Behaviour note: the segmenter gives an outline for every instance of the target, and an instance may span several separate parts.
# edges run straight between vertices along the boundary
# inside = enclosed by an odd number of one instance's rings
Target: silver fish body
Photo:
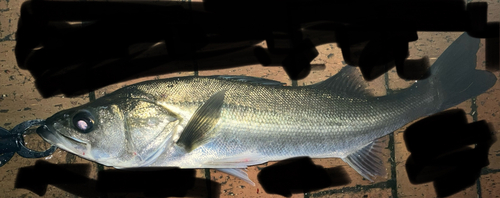
[[[464,34],[436,61],[431,70],[431,76],[398,93],[379,97],[371,96],[362,85],[362,80],[356,68],[347,66],[336,75],[323,82],[314,85],[299,87],[282,86],[279,82],[249,77],[223,76],[174,78],[144,82],[125,87],[88,104],[60,112],[49,118],[44,131],[39,133],[45,140],[79,156],[110,166],[121,168],[151,166],[171,166],[185,168],[217,168],[251,182],[239,169],[252,165],[306,155],[312,158],[341,158],[367,179],[383,174],[385,170],[377,153],[380,149],[377,139],[388,134],[414,120],[446,109],[488,90],[497,80],[490,72],[475,70],[475,55],[479,41]]]
[[[160,157],[154,165],[170,164],[181,167],[192,168],[222,168],[217,166],[216,159],[229,159],[233,157],[250,155],[247,163],[241,164],[242,168],[249,164],[257,164],[272,160],[279,160],[296,156],[325,157],[344,157],[377,138],[385,135],[399,128],[408,122],[437,109],[436,100],[431,94],[411,95],[409,99],[403,100],[399,97],[363,97],[359,95],[338,94],[326,89],[318,89],[313,86],[299,87],[287,87],[254,85],[243,82],[210,77],[190,77],[173,79],[178,89],[167,94],[176,99],[158,103],[169,109],[176,109],[182,120],[189,120],[198,108],[213,95],[221,91],[226,91],[220,117],[214,128],[209,142],[200,146],[188,153],[184,153],[183,149],[176,149],[172,147],[171,153],[180,153],[175,157],[167,155]],[[158,94],[165,84],[171,84],[172,81],[156,81],[139,85],[139,89],[158,88]],[[409,104],[409,100],[423,101],[419,105]],[[186,128],[187,122],[180,124],[182,128]],[[178,102],[177,98],[186,98]]]

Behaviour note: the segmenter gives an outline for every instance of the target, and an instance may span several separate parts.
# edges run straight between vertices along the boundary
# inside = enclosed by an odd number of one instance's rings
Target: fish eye
[[[80,111],[73,116],[73,124],[76,129],[81,133],[88,133],[92,131],[93,130],[94,122],[94,118],[90,112],[86,111]]]

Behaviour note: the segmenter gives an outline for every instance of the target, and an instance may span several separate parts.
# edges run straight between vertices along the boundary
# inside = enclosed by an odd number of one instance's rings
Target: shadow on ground
[[[296,80],[306,77],[311,69],[311,61],[319,55],[315,47],[322,44],[336,42],[341,49],[346,64],[360,67],[365,80],[373,80],[395,66],[399,76],[405,79],[424,79],[428,66],[428,59],[409,60],[408,42],[418,40],[417,31],[466,31],[474,37],[486,38],[487,57],[486,66],[498,64],[498,23],[486,23],[487,6],[485,2],[466,3],[462,0],[442,1],[429,1],[413,0],[407,1],[385,0],[374,2],[369,0],[343,1],[316,0],[312,1],[242,0],[236,3],[226,0],[208,0],[203,3],[129,1],[123,2],[75,1],[56,1],[34,0],[23,3],[17,31],[15,53],[19,67],[30,71],[42,96],[49,97],[62,93],[68,96],[76,96],[112,84],[140,77],[187,71],[212,70],[258,64],[265,66],[282,66],[291,79]],[[267,48],[257,45],[265,41]]]
[[[258,179],[266,193],[273,194],[278,194],[284,196],[289,197],[293,194],[309,192],[335,186],[342,186],[350,183],[351,181],[343,167],[325,168],[314,164],[310,157],[301,157],[299,158],[295,158],[284,160],[262,169],[258,174]]]
[[[53,164],[39,159],[34,166],[20,168],[16,181],[15,188],[21,188],[29,190],[40,196],[44,196],[49,184],[79,197],[122,197],[126,196],[151,197],[207,197],[209,193],[213,197],[219,197],[220,193],[220,184],[210,181],[203,179],[195,178],[195,169],[160,168],[144,168],[133,170],[103,170],[98,172],[97,181],[88,177],[91,169],[90,164],[67,164],[61,165]],[[207,189],[207,185],[210,185],[210,190]]]
[[[484,121],[480,121],[472,123],[468,123],[466,115],[464,111],[460,109],[450,110],[434,115],[417,122],[406,129],[404,136],[408,151],[412,153],[407,160],[406,167],[410,181],[414,184],[419,184],[433,182],[434,187],[436,192],[439,197],[444,197],[452,195],[474,185],[481,174],[481,169],[489,165],[488,155],[490,147],[496,140],[494,132],[489,124]]]

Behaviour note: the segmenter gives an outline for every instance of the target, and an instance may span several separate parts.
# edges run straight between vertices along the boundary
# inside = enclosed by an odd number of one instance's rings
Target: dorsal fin
[[[217,75],[215,76],[209,76],[211,77],[229,80],[252,83],[263,85],[276,86],[282,86],[286,84],[281,82],[267,79],[255,77],[247,76],[240,76],[222,75]]]
[[[319,89],[323,89],[352,96],[362,96],[373,95],[366,90],[366,84],[358,68],[348,65],[344,67],[335,75],[322,82],[312,85],[315,88]]]

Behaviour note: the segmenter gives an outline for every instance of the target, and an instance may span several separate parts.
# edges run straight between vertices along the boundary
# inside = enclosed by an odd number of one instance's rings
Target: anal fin
[[[222,158],[212,161],[205,162],[204,165],[207,167],[211,167],[239,178],[255,187],[255,183],[249,179],[247,174],[245,170],[248,166],[264,163],[268,161],[260,154],[256,152],[246,152],[236,155]]]
[[[386,169],[383,162],[384,154],[383,156],[382,150],[384,147],[384,141],[382,137],[378,139],[373,141],[363,147],[355,152],[343,158],[341,158],[361,175],[365,178],[373,182],[374,178],[377,176],[382,176],[386,174]]]
[[[245,170],[241,169],[231,168],[220,168],[216,170],[218,170],[234,176],[237,177],[250,184],[253,186],[255,186],[255,183],[251,180],[249,179],[248,175]]]

